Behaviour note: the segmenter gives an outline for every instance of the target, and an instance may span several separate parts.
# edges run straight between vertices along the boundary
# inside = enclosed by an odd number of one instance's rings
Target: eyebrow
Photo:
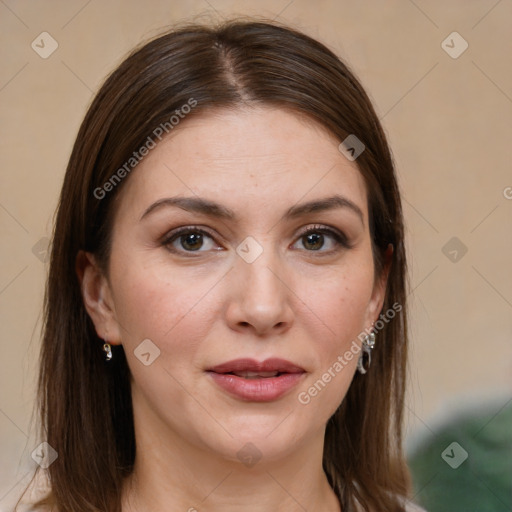
[[[151,213],[159,210],[164,207],[177,207],[190,212],[194,212],[221,219],[235,221],[237,220],[237,216],[234,211],[216,202],[200,197],[171,197],[159,199],[149,206],[142,215],[140,219],[141,221]],[[333,196],[304,203],[292,206],[287,210],[283,216],[283,220],[290,220],[310,213],[314,213],[341,208],[347,208],[356,214],[364,226],[364,216],[362,210],[353,202],[344,196],[338,195]]]

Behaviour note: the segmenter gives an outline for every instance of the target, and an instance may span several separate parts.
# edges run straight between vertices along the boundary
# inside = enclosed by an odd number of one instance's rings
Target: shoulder
[[[42,505],[36,508],[35,503],[44,498],[50,493],[51,489],[48,478],[44,470],[39,469],[34,475],[32,480],[22,495],[18,504],[14,510],[16,512],[55,512],[55,508],[53,511],[49,505]]]

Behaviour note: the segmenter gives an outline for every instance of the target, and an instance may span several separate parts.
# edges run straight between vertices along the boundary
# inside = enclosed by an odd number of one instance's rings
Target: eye
[[[206,252],[213,250],[223,250],[220,246],[216,245],[213,236],[207,231],[196,226],[185,226],[177,229],[169,233],[161,242],[168,250],[174,253],[188,254]],[[307,252],[332,253],[342,249],[350,249],[351,247],[345,235],[339,231],[320,225],[315,225],[302,232],[297,243],[302,242],[303,247]]]
[[[316,251],[324,253],[331,253],[343,248],[347,249],[351,248],[346,236],[336,230],[331,229],[324,226],[316,225],[302,232],[298,241],[303,241],[302,245],[308,252],[312,252]],[[328,246],[327,250],[320,251],[325,247],[326,241]]]
[[[189,226],[176,229],[167,235],[162,242],[162,245],[166,246],[170,251],[176,253],[185,252],[189,253],[194,252],[205,252],[213,249],[215,246],[213,238],[210,233],[209,233],[203,229],[193,226]]]

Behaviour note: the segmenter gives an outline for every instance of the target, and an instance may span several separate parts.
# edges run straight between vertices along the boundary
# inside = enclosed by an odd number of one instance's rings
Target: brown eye
[[[319,233],[312,233],[302,236],[304,240],[304,246],[312,250],[318,250],[323,247],[324,243],[324,235]]]
[[[327,253],[334,252],[343,248],[347,249],[351,247],[347,239],[343,234],[331,229],[321,226],[315,226],[310,228],[301,234],[300,239],[302,242],[302,246],[309,252],[316,252]],[[326,244],[328,249],[320,250],[325,248]]]
[[[183,227],[185,228],[180,228],[168,234],[162,242],[162,245],[167,247],[172,252],[179,253],[205,252],[219,246],[216,246],[211,235],[207,232],[201,229],[192,227]]]
[[[194,251],[200,249],[203,244],[203,235],[199,233],[191,233],[186,235],[181,235],[179,238],[181,246],[187,250],[192,250]]]

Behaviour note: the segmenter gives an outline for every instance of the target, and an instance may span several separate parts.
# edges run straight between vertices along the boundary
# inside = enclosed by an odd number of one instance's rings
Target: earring
[[[375,334],[376,333],[372,332],[366,336],[362,343],[362,352],[358,361],[357,365],[358,371],[362,374],[366,374],[370,366],[371,362],[371,351],[374,347],[375,343]],[[366,356],[366,365],[365,362],[365,354]]]
[[[103,351],[106,353],[105,358],[106,361],[110,361],[112,358],[112,354],[111,345],[107,342],[105,342],[103,346]]]

